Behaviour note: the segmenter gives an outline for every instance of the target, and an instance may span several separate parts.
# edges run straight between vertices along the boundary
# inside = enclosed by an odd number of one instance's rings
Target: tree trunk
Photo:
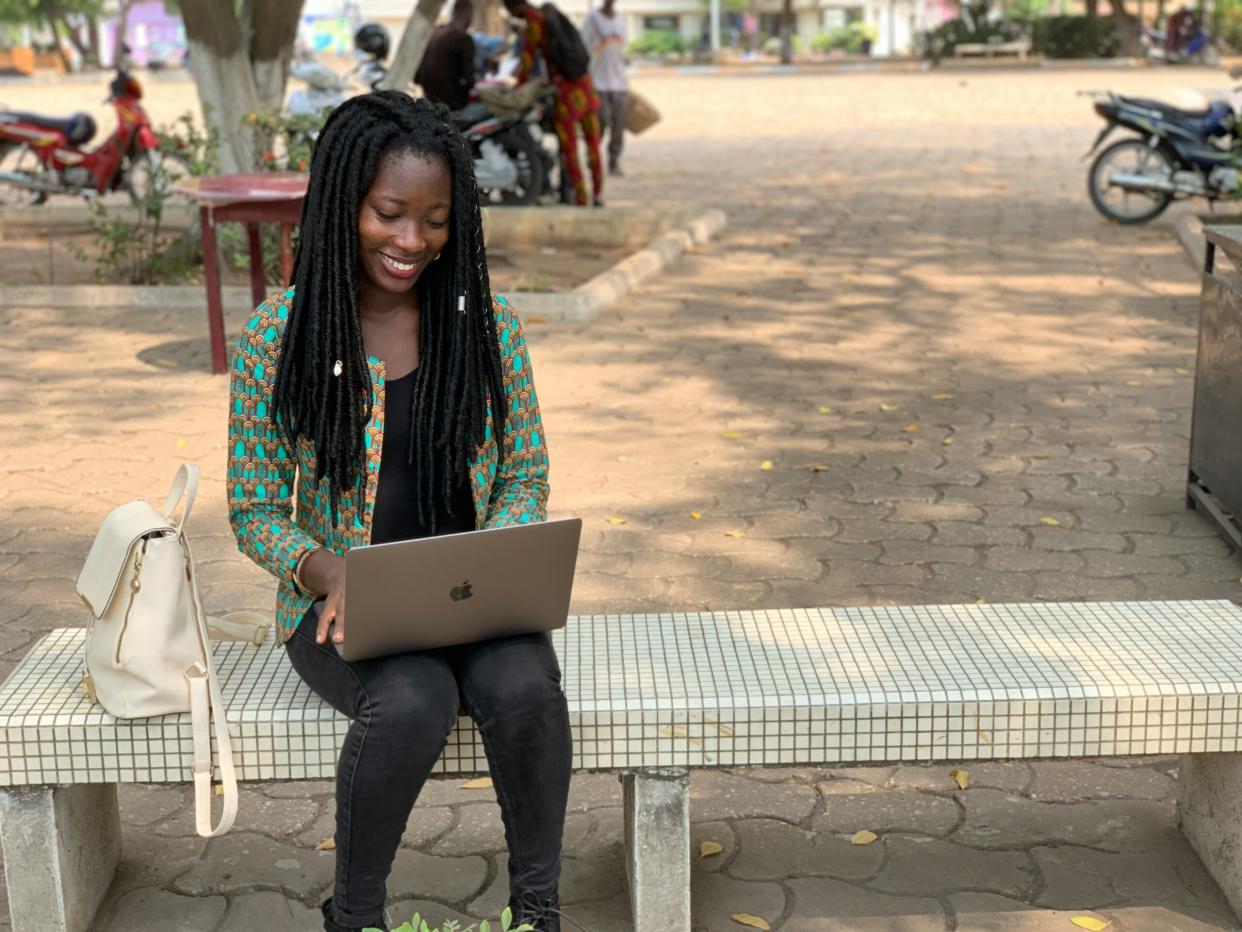
[[[220,167],[223,172],[254,171],[266,140],[257,138],[250,115],[264,109],[277,109],[282,106],[285,83],[303,0],[263,0],[261,16],[255,15],[251,0],[243,3],[241,20],[235,15],[232,0],[181,0],[180,6],[190,52],[190,70],[194,76],[207,124],[218,132],[221,142]]]
[[[390,89],[403,90],[412,82],[445,0],[419,0],[408,21],[392,64],[380,85],[380,89]]]
[[[112,56],[113,67],[121,67],[125,58],[126,36],[128,28],[128,20],[133,0],[119,0],[119,11]]]
[[[783,0],[780,31],[781,45],[781,64],[792,64],[793,46],[793,23],[794,17],[793,0]]]
[[[241,28],[250,57],[259,104],[265,109],[279,109],[283,107],[284,97],[303,0],[262,1],[262,15],[256,16],[258,4],[255,0],[244,0],[241,12]]]
[[[53,39],[55,49],[60,58],[65,73],[70,73],[74,71],[73,65],[66,52],[60,34],[58,26],[58,20],[53,16],[49,14],[47,20]]]
[[[1141,56],[1141,27],[1139,21],[1125,8],[1125,0],[1109,0],[1111,10],[1116,22],[1115,28],[1119,44],[1119,51],[1122,56]]]
[[[1085,11],[1087,16],[1092,17],[1098,16],[1098,0],[1085,0]]]
[[[216,0],[181,0],[181,11],[186,31],[190,68],[195,79],[206,124],[217,131],[221,144],[219,155],[221,171],[231,173],[254,170],[258,163],[254,137],[249,128],[248,115],[260,109],[248,52],[244,46],[240,26],[229,2]]]
[[[1157,28],[1163,29],[1165,25],[1165,12],[1166,0],[1157,0],[1155,24]]]

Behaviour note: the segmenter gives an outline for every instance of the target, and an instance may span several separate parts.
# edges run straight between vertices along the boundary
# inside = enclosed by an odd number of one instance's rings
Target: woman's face
[[[452,199],[451,177],[446,167],[437,159],[414,153],[403,153],[383,158],[374,182],[363,200],[358,219],[360,265],[366,281],[379,290],[396,294],[411,292],[421,274],[448,242]]]

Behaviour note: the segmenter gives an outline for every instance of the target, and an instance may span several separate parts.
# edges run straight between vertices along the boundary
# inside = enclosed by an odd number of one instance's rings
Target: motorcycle
[[[1088,171],[1088,185],[1091,202],[1104,217],[1121,224],[1143,224],[1160,215],[1173,201],[1193,197],[1205,197],[1213,208],[1216,202],[1239,194],[1239,168],[1242,164],[1242,142],[1237,135],[1237,115],[1230,101],[1214,100],[1202,109],[1187,110],[1154,100],[1117,95],[1111,92],[1085,92],[1095,98],[1094,111],[1107,123],[1084,158],[1097,154]],[[1100,150],[1107,137],[1119,127],[1139,134],[1119,140]]]
[[[125,70],[119,70],[110,85],[109,101],[114,105],[118,124],[115,132],[93,150],[85,148],[98,132],[92,116],[81,111],[64,118],[0,108],[0,206],[34,206],[44,203],[51,194],[78,195],[90,199],[115,190],[127,189],[132,202],[141,206],[155,190],[167,191],[175,181],[191,174],[188,160],[178,152],[161,149],[160,139],[140,103],[143,94],[141,84]]]
[[[290,77],[305,83],[308,87],[295,89],[288,99],[287,107],[290,115],[319,118],[345,101],[349,95],[348,77],[343,77],[330,68],[316,61],[308,59],[294,64],[290,69]]]
[[[1200,26],[1196,25],[1178,48],[1170,50],[1167,31],[1144,26],[1142,30],[1141,41],[1144,57],[1149,61],[1161,61],[1171,64],[1178,64],[1194,62],[1207,66],[1217,66],[1220,62],[1220,53],[1215,47],[1209,34]]]
[[[532,85],[526,88],[512,88],[502,85],[481,85],[476,88],[476,100],[451,115],[456,126],[470,145],[474,156],[474,166],[482,203],[500,206],[528,205],[537,203],[549,188],[549,162],[542,141],[541,125],[552,105],[548,88]]]
[[[471,147],[481,203],[502,206],[535,204],[548,188],[548,167],[540,127],[551,104],[545,88],[532,84],[522,88],[513,88],[502,82],[493,84],[480,83],[470,104],[450,116]],[[378,84],[386,74],[385,60],[389,50],[387,31],[379,24],[366,24],[355,34],[355,49],[370,56],[364,80]]]

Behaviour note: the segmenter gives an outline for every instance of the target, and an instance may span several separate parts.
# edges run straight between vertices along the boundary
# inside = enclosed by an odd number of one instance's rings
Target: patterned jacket
[[[314,484],[315,464],[313,445],[303,437],[293,444],[272,416],[272,390],[281,349],[282,333],[292,306],[293,288],[262,303],[243,330],[232,365],[229,421],[228,486],[229,520],[241,551],[279,579],[276,618],[282,641],[289,637],[314,599],[297,588],[292,576],[299,560],[308,550],[322,546],[343,555],[348,549],[369,544],[380,469],[384,427],[385,374],[382,360],[368,356],[372,385],[370,415],[365,437],[366,460],[361,512],[353,500],[337,499],[338,521],[331,521],[329,481]],[[503,299],[497,299],[494,307],[509,413],[498,445],[489,404],[484,442],[478,447],[470,468],[470,482],[478,529],[545,520],[548,490],[546,445],[526,346],[518,317]]]

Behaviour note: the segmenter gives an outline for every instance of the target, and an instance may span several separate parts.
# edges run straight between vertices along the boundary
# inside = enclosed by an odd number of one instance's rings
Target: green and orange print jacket
[[[303,437],[294,442],[272,418],[272,394],[284,328],[292,306],[293,288],[260,304],[241,335],[232,367],[229,422],[228,489],[229,519],[240,550],[279,579],[276,619],[282,641],[289,637],[314,599],[297,587],[292,576],[299,560],[308,550],[324,547],[343,555],[348,549],[369,544],[379,476],[384,430],[385,371],[381,360],[368,356],[372,387],[370,414],[365,436],[366,458],[361,511],[353,500],[337,499],[337,521],[332,522],[330,503],[332,494],[327,479],[315,485],[314,447]],[[489,405],[485,438],[470,464],[470,481],[478,529],[545,520],[548,490],[546,445],[526,346],[519,319],[503,298],[497,298],[494,309],[509,413],[498,439]]]

